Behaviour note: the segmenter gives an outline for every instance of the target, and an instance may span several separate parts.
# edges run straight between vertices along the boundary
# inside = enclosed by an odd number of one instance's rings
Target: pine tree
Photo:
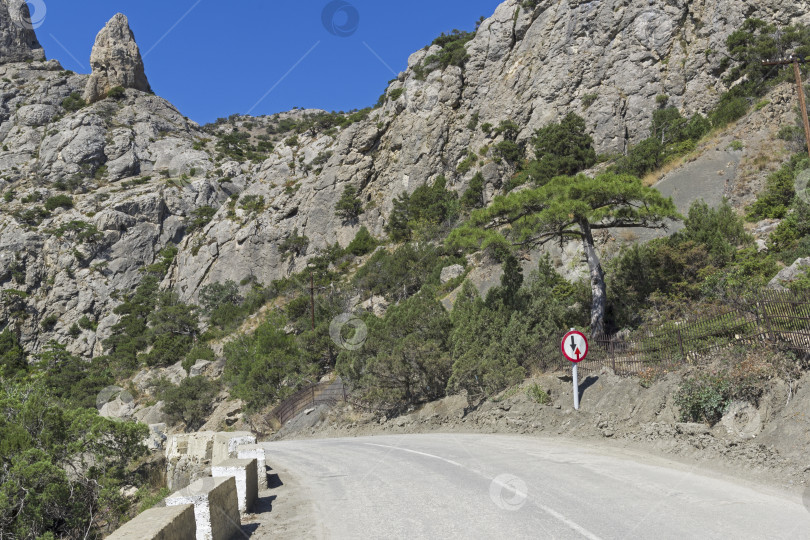
[[[604,274],[594,241],[594,231],[615,228],[666,228],[668,219],[682,219],[670,198],[664,198],[656,189],[644,186],[638,178],[626,175],[604,174],[595,178],[579,175],[572,177],[557,177],[542,187],[497,197],[490,207],[474,212],[466,225],[454,231],[448,239],[448,245],[456,248],[505,250],[514,246],[531,247],[542,245],[554,240],[564,243],[574,240],[581,242],[583,253],[589,266],[592,297],[590,331],[595,334],[605,333],[606,288]]]

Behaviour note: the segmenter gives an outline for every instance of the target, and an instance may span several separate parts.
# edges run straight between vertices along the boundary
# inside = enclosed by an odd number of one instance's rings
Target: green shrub
[[[478,162],[478,157],[472,152],[468,152],[467,156],[458,166],[456,171],[460,174],[465,174]]]
[[[658,168],[663,164],[663,148],[659,139],[653,138],[648,138],[631,148],[626,156],[622,156],[610,170],[618,174],[630,174],[639,177],[645,176],[645,174]]]
[[[214,400],[219,392],[219,384],[203,376],[185,378],[180,384],[165,391],[161,397],[165,404],[164,411],[172,422],[185,422],[187,431],[193,431],[198,429],[205,423],[206,418],[213,408]]]
[[[415,233],[422,238],[432,239],[437,237],[454,224],[459,214],[459,204],[457,195],[453,192],[446,189],[446,177],[439,175],[432,185],[425,184],[419,187],[409,196],[403,192],[393,201],[394,207],[386,227],[386,231],[394,242],[401,242],[410,240]]]
[[[532,139],[536,163],[531,165],[528,170],[528,180],[539,186],[543,185],[555,176],[576,174],[596,164],[596,154],[593,144],[593,138],[588,134],[584,119],[574,113],[570,113],[558,123],[552,123],[536,131]]]
[[[55,210],[56,208],[60,208],[68,209],[73,208],[74,203],[71,197],[67,195],[61,194],[49,198],[46,200],[44,205],[46,210],[51,211]]]
[[[427,243],[405,244],[399,247],[392,253],[382,249],[373,254],[366,263],[355,273],[352,282],[355,287],[376,295],[385,296],[393,300],[405,299],[416,293],[426,284],[438,286],[440,282],[439,277],[443,267],[454,264],[464,264],[464,259],[460,257],[443,257],[441,250]]]
[[[450,34],[443,33],[433,41],[432,45],[439,45],[442,49],[437,54],[431,55],[424,59],[422,63],[414,67],[414,71],[418,79],[424,79],[430,72],[440,69],[445,69],[451,65],[463,68],[469,57],[465,47],[468,42],[473,39],[475,33],[462,31],[454,29]]]
[[[392,90],[389,94],[391,101],[395,101],[399,99],[404,93],[405,92],[405,88],[397,88],[399,89]]]
[[[804,142],[805,138],[805,135],[803,127],[795,126],[785,126],[780,129],[777,135],[779,139],[784,140],[790,142]]]
[[[741,118],[747,114],[750,105],[748,98],[735,95],[731,92],[723,95],[719,103],[710,116],[710,120],[715,128],[721,128]]]
[[[62,102],[62,107],[69,112],[75,112],[83,108],[87,105],[80,93],[76,92],[72,92],[69,97],[65,98]]]
[[[264,196],[252,194],[254,195],[244,195],[239,200],[241,210],[242,209],[249,214],[257,214],[263,212],[265,208],[265,201]]]
[[[362,226],[351,243],[347,246],[346,251],[356,256],[361,256],[372,252],[378,245],[376,240],[370,233],[366,227]]]
[[[41,201],[42,199],[42,195],[40,191],[35,191],[20,199],[20,203],[26,204]]]
[[[484,206],[484,178],[481,173],[477,173],[471,180],[467,190],[462,195],[460,203],[462,208],[466,210],[471,210],[481,208]]]
[[[185,370],[187,374],[190,374],[191,369],[198,361],[202,360],[212,362],[216,360],[216,356],[213,350],[208,345],[202,344],[198,344],[189,351],[182,363],[182,366]]]
[[[120,86],[116,86],[107,91],[106,97],[115,100],[119,100],[125,97],[126,93],[125,89]]]
[[[795,164],[791,162],[783,166],[780,170],[769,175],[766,181],[765,190],[758,196],[756,201],[749,207],[746,216],[749,221],[757,221],[764,218],[781,219],[786,215],[795,195]]]
[[[363,204],[358,195],[358,189],[350,185],[345,187],[341,196],[335,207],[335,214],[345,222],[351,222],[356,221],[359,216],[363,214]]]
[[[51,314],[41,320],[40,324],[43,330],[47,331],[51,331],[59,321],[59,317],[55,314]]]
[[[10,379],[18,373],[24,372],[28,369],[28,365],[25,352],[16,335],[7,328],[0,333],[0,378],[6,378]]]
[[[21,210],[14,211],[14,217],[23,223],[33,226],[38,226],[43,220],[48,218],[52,214],[42,207],[36,207],[31,209],[20,211]]]
[[[195,342],[195,337],[198,333],[199,321],[196,307],[179,302],[177,294],[172,292],[165,292],[157,294],[154,310],[146,316],[149,324],[148,335],[152,345],[151,351],[139,357],[149,366],[168,366],[184,358]]]
[[[100,241],[103,237],[103,233],[94,225],[81,220],[74,220],[61,225],[53,232],[57,237],[61,237],[67,234],[75,238],[75,240],[81,243],[94,243]]]
[[[98,415],[97,411],[69,406],[55,398],[41,378],[18,383],[6,380],[0,387],[0,400],[4,408],[3,421],[0,425],[0,459],[4,469],[0,507],[4,536],[19,538],[101,538],[105,531],[114,530],[129,511],[130,503],[121,493],[124,486],[141,483],[132,473],[135,464],[147,451],[141,442],[148,434],[148,427],[131,422],[116,422]]]
[[[417,295],[389,308],[383,320],[367,317],[368,332],[367,339],[361,348],[353,351],[346,350],[340,353],[337,366],[339,373],[357,383],[357,389],[367,401],[382,411],[401,411],[413,404],[434,400],[444,396],[451,371],[451,359],[448,353],[447,341],[451,327],[450,318],[441,303],[434,298],[434,292],[428,288]]]
[[[534,384],[527,389],[527,396],[535,402],[542,405],[546,405],[551,404],[552,401],[549,395],[543,388],[536,384]]]
[[[78,322],[79,327],[82,329],[96,331],[98,324],[92,321],[91,321],[87,315],[83,315]]]
[[[279,251],[283,256],[285,260],[291,258],[298,257],[306,254],[309,244],[309,238],[305,235],[299,235],[297,227],[293,232],[279,244]]]
[[[202,206],[191,211],[191,220],[187,232],[190,234],[205,227],[210,222],[218,210],[210,206]]]
[[[510,164],[515,165],[519,164],[523,158],[523,149],[516,142],[509,140],[505,140],[498,143],[494,146],[494,149],[499,156]]]
[[[301,355],[294,336],[288,334],[284,331],[287,321],[281,314],[271,313],[252,335],[243,335],[225,345],[224,352],[226,360],[224,378],[231,389],[231,395],[245,401],[247,411],[255,411],[289,395],[293,392],[296,383],[302,379],[304,366],[301,360]]]
[[[588,109],[596,102],[598,98],[598,94],[594,93],[589,93],[582,96],[582,104],[584,109]]]
[[[721,376],[703,374],[684,379],[675,397],[675,404],[679,408],[681,421],[686,422],[706,422],[711,426],[720,421],[727,407],[730,396],[730,382]]]

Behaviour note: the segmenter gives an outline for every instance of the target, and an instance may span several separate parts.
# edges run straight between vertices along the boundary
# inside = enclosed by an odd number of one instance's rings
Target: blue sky
[[[66,69],[89,73],[89,57],[96,34],[117,11],[128,16],[145,61],[147,75],[154,91],[174,103],[185,115],[203,124],[233,113],[269,114],[297,107],[345,110],[373,105],[392,78],[406,67],[408,55],[431,42],[439,33],[453,29],[472,30],[480,15],[490,16],[500,2],[496,0],[411,0],[405,3],[386,0],[339,0],[339,4],[324,0],[280,1],[265,0],[217,1],[213,0],[29,0],[29,6],[45,5],[44,18],[32,8],[32,19],[47,56],[59,60]],[[331,6],[331,23],[328,30],[323,21],[326,6]]]

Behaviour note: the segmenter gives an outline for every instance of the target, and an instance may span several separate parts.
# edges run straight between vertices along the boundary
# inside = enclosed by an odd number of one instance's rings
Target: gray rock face
[[[783,269],[769,282],[768,287],[771,289],[785,291],[789,289],[785,286],[804,276],[810,267],[810,258],[799,258],[792,265]]]
[[[305,267],[303,258],[286,261],[276,248],[295,227],[310,239],[309,255],[335,241],[345,246],[357,231],[334,216],[334,206],[346,185],[358,186],[371,207],[359,220],[374,234],[381,237],[395,197],[403,191],[410,192],[443,173],[450,188],[462,193],[472,176],[480,171],[486,180],[485,195],[489,201],[515,171],[495,158],[492,147],[502,140],[494,131],[484,132],[480,126],[510,119],[522,127],[517,142],[527,142],[537,129],[574,111],[585,118],[599,152],[620,152],[648,136],[657,95],[668,94],[670,103],[687,115],[708,112],[726,89],[719,75],[726,39],[748,17],[758,17],[782,25],[810,21],[808,1],[766,0],[725,0],[629,2],[622,0],[574,1],[542,0],[534,9],[523,8],[521,0],[506,0],[482,25],[466,47],[470,57],[464,69],[454,66],[419,77],[414,68],[433,52],[424,49],[411,55],[408,69],[389,85],[388,93],[402,90],[398,98],[373,111],[366,122],[357,123],[333,135],[303,134],[294,149],[280,143],[268,161],[243,171],[245,191],[274,202],[263,214],[229,219],[220,212],[208,228],[207,249],[181,252],[171,281],[185,298],[193,298],[200,286],[216,281],[254,279],[265,283]],[[479,160],[468,172],[459,173],[457,167],[472,151]],[[305,166],[321,152],[332,152],[332,157],[318,169]],[[262,119],[244,118],[245,122],[261,123]],[[299,186],[293,193],[285,187],[290,185]]]
[[[444,284],[463,275],[465,270],[462,265],[457,264],[446,267],[442,269],[440,277],[442,284]]]
[[[120,13],[115,15],[97,35],[90,59],[92,71],[83,96],[86,102],[91,103],[103,98],[109,90],[116,87],[131,88],[149,93],[151,89],[145,74],[143,62],[137,45],[126,16]]]
[[[13,62],[40,61],[45,61],[45,53],[38,41],[35,33],[28,4],[23,0],[0,0],[0,64]]]

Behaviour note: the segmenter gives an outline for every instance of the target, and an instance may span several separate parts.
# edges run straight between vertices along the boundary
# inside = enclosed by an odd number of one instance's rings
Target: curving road
[[[309,501],[298,508],[296,521],[308,523],[307,536],[327,538],[437,538],[678,539],[810,538],[810,513],[799,498],[707,476],[685,466],[651,456],[562,441],[511,436],[434,434],[265,443],[268,461],[285,486],[272,506],[284,509],[284,496]]]

